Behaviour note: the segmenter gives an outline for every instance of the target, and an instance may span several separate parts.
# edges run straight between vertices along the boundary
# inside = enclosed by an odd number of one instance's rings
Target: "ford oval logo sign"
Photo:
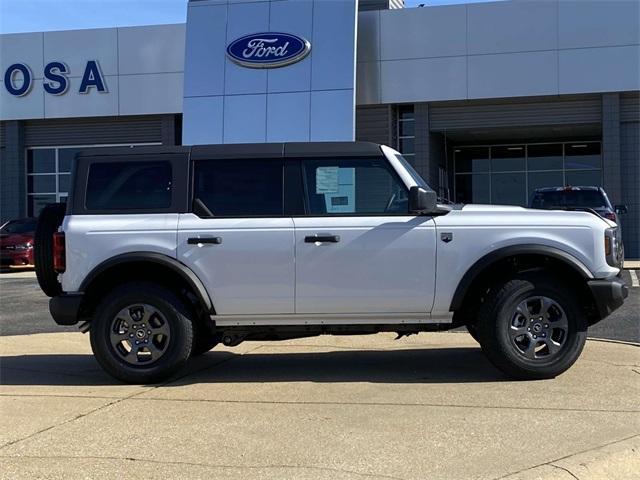
[[[273,68],[282,67],[300,61],[309,54],[311,47],[310,42],[303,38],[291,34],[271,32],[247,35],[237,39],[227,46],[227,55],[232,61],[244,67],[253,68]]]

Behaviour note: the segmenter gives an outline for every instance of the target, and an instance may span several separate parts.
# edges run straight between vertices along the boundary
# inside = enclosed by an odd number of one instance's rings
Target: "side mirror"
[[[409,208],[410,212],[416,214],[433,212],[437,204],[437,195],[435,191],[426,189],[418,186],[414,186],[410,188],[409,195]]]
[[[628,209],[626,205],[615,205],[614,209],[616,213],[616,214],[621,215],[619,214],[624,214],[628,213]]]

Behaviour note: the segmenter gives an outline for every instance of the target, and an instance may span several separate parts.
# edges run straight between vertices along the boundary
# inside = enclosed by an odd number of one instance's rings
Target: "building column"
[[[419,103],[414,106],[415,152],[415,162],[414,167],[418,172],[427,182],[431,186],[435,187],[436,178],[432,178],[433,176],[430,166],[431,142],[431,138],[429,124],[429,107],[427,103]]]
[[[603,168],[603,186],[612,202],[615,203],[620,203],[622,198],[621,160],[620,133],[620,98],[618,93],[606,93],[602,95],[602,146]]]
[[[2,151],[2,157],[0,161],[0,222],[3,223],[7,220],[26,216],[26,168],[23,126],[22,121],[4,121],[5,139],[5,147]]]

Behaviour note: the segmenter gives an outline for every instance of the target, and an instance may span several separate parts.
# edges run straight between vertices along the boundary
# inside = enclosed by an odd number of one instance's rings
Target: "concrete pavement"
[[[358,479],[366,478],[429,479],[636,478],[640,469],[640,347],[612,342],[588,341],[582,357],[570,371],[552,381],[509,382],[487,362],[472,338],[458,333],[423,334],[395,341],[390,334],[353,337],[323,337],[282,342],[247,342],[233,349],[219,348],[191,362],[187,370],[170,382],[157,386],[118,385],[101,371],[91,355],[87,337],[79,333],[60,333],[0,337],[0,478],[175,478]]]

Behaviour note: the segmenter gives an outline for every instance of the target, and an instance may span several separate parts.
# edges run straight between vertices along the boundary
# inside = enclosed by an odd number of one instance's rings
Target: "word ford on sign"
[[[271,32],[247,35],[236,40],[229,44],[227,48],[227,54],[231,60],[242,66],[250,68],[274,68],[286,66],[299,61],[306,57],[310,51],[312,45],[305,39],[291,34]]]

